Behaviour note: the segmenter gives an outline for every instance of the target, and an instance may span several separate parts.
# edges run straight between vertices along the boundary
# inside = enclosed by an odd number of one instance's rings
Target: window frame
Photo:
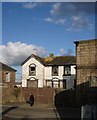
[[[10,72],[6,72],[5,74],[6,74],[5,80],[6,82],[10,82]]]
[[[59,66],[58,65],[54,65],[53,67],[52,65],[52,76],[58,76],[59,72]],[[54,70],[56,66],[57,70]],[[54,72],[56,72],[57,71],[56,75]]]
[[[64,75],[66,76],[70,76],[71,74],[71,65],[65,65],[64,68]],[[67,70],[68,73],[66,73]]]
[[[29,65],[29,76],[36,76],[36,65],[32,63],[32,64]],[[31,68],[35,68],[35,70],[31,71]]]

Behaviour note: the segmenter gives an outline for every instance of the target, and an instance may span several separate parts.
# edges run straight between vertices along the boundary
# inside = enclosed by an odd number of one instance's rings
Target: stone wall
[[[76,58],[77,74],[76,72],[77,76],[76,78],[77,90],[77,101],[82,102],[83,100],[83,103],[87,102],[87,100],[86,96],[87,96],[92,92],[89,92],[93,89],[96,89],[97,85],[97,82],[96,82],[95,81],[95,85],[90,84],[92,83],[91,80],[95,80],[97,81],[97,44],[97,40],[86,40],[84,41],[77,41],[75,42],[76,46]]]
[[[97,52],[97,40],[88,40],[86,41],[81,41],[77,43],[76,44],[76,62],[78,67],[84,67],[89,66],[87,67],[92,67],[96,65],[97,68],[97,60],[96,62],[97,58],[96,60]]]

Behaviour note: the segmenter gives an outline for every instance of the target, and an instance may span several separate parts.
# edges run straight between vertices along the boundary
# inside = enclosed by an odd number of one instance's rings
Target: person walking
[[[31,107],[34,103],[34,96],[31,94],[30,93],[29,102],[29,103]]]

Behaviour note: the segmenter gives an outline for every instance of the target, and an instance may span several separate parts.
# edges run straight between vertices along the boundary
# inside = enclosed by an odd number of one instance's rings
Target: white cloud
[[[59,56],[62,55],[64,56],[65,55],[69,56],[74,54],[72,50],[73,49],[68,49],[65,53],[65,49],[63,48],[62,47],[59,51],[59,53],[60,51]]]
[[[72,22],[71,27],[66,30],[69,31],[80,31],[84,28],[88,28],[89,29],[92,25],[89,20],[88,18],[80,16],[72,16]]]
[[[23,7],[29,9],[31,9],[37,6],[37,4],[35,3],[29,2],[31,3],[23,3]]]
[[[59,13],[59,9],[60,9],[62,3],[55,3],[53,6],[51,11],[50,12],[51,14],[55,14]]]
[[[10,42],[8,43],[6,44],[8,45],[0,45],[0,53],[1,57],[0,55],[0,61],[2,58],[2,62],[3,62],[10,65],[20,65],[26,58],[32,54],[32,53],[42,57],[43,56],[45,56],[46,52],[46,50],[42,47],[31,44],[29,44],[18,42]]]
[[[48,17],[43,19],[45,20],[43,21],[46,21],[52,23],[54,22],[52,18]]]
[[[65,52],[64,48],[62,48],[61,47],[60,52],[62,55],[66,53]]]
[[[90,23],[89,19],[89,15],[94,14],[95,12],[95,5],[94,3],[90,4],[92,3],[83,3],[85,2],[79,3],[78,2],[72,3],[67,3],[57,2],[59,3],[55,3],[52,5],[52,9],[50,11],[50,17],[44,19],[45,21],[56,24],[63,24],[67,22],[68,21],[70,21],[71,22],[70,24],[72,25],[68,26],[67,31],[79,31],[83,28],[85,27],[89,28],[91,24],[92,24],[94,23]],[[71,21],[70,20],[70,18],[72,18]],[[66,23],[65,25],[67,25]]]
[[[83,14],[87,15],[95,13],[95,3],[91,2],[93,3],[88,2],[90,3],[83,2],[79,3],[80,2],[74,2],[68,3],[70,2],[63,2],[65,3],[59,2],[61,3],[57,3],[53,4],[52,8],[50,12],[52,15],[57,15],[58,16],[65,17],[73,15],[74,17],[75,13],[77,15]]]
[[[44,18],[43,20],[50,23],[59,24],[64,24],[66,20],[61,18],[59,19],[52,18],[50,17],[46,17],[48,18]]]
[[[67,19],[58,19],[54,22],[57,24],[64,24],[66,20]]]

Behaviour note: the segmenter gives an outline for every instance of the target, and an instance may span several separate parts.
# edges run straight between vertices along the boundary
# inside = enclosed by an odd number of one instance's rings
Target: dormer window
[[[29,76],[35,76],[36,74],[36,65],[35,64],[31,64],[29,67]]]

